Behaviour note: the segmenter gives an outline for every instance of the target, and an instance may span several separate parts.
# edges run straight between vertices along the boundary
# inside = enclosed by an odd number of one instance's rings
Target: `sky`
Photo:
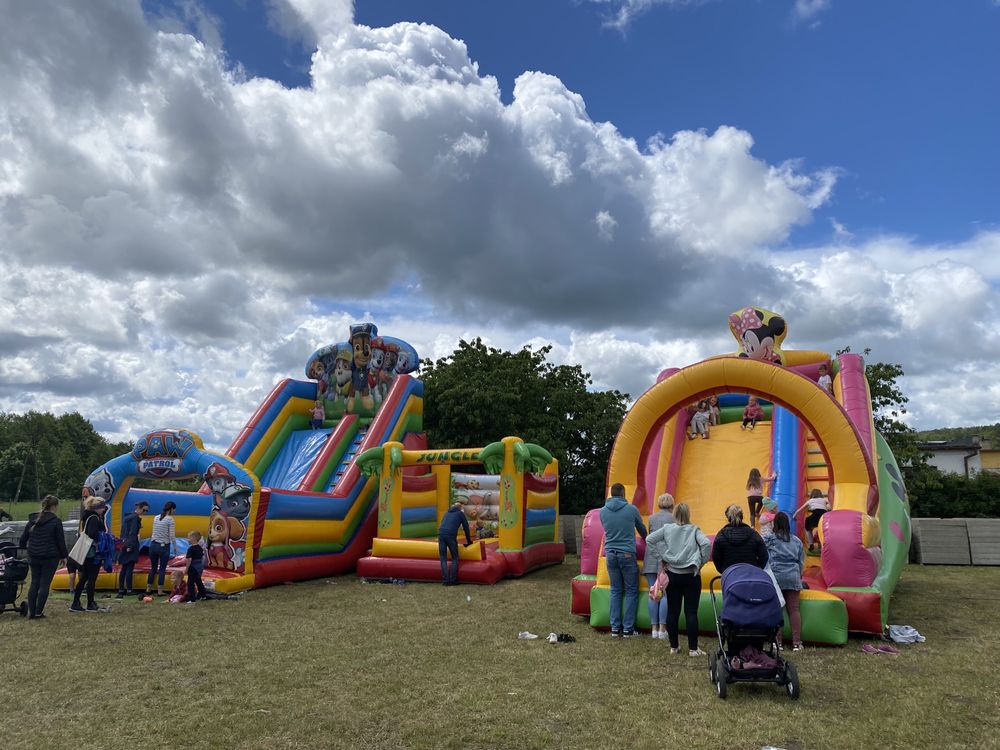
[[[554,361],[581,364],[598,386],[641,395],[660,370],[736,349],[725,320],[738,306],[757,305],[782,313],[789,323],[785,348],[871,350],[870,359],[902,364],[910,424],[919,429],[1000,422],[1000,192],[999,3],[990,0],[853,3],[842,0],[507,0],[501,3],[406,0],[92,0],[86,3],[0,1],[0,411],[79,411],[111,440],[129,440],[161,426],[194,429],[210,447],[225,448],[278,380],[300,376],[313,349],[346,339],[349,323],[367,319],[435,360],[473,336],[505,349],[552,344]]]

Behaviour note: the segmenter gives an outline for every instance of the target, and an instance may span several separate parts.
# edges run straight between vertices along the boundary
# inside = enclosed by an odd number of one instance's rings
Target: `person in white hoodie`
[[[679,653],[679,619],[682,606],[685,615],[689,652],[690,657],[704,656],[705,652],[700,649],[698,643],[698,609],[701,591],[700,569],[710,558],[711,544],[706,536],[697,526],[690,524],[690,510],[686,503],[675,505],[673,512],[674,523],[665,525],[649,535],[647,543],[651,542],[662,549],[661,558],[666,567],[669,583],[666,591],[667,607],[667,631],[672,654]]]

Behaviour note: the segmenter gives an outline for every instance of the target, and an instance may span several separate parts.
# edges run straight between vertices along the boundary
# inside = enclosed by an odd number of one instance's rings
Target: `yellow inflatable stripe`
[[[274,520],[266,520],[260,543],[261,547],[317,543],[334,543],[340,541],[349,525],[349,519],[338,521],[312,520]]]
[[[404,492],[401,503],[403,508],[432,506],[436,508],[438,496],[436,490],[429,490],[417,492]]]
[[[543,509],[557,507],[558,503],[558,493],[554,491],[546,493],[538,493],[531,491],[527,491],[527,508],[532,509]]]
[[[655,514],[659,509],[656,503],[657,496],[666,490],[669,468],[673,452],[673,448],[678,421],[678,416],[674,415],[665,425],[656,475],[656,485],[652,488],[647,488],[650,512]]]
[[[430,559],[439,560],[438,542],[412,539],[390,539],[377,537],[373,540],[372,557],[403,558]],[[482,560],[482,544],[474,543],[468,548],[459,543],[459,560]]]

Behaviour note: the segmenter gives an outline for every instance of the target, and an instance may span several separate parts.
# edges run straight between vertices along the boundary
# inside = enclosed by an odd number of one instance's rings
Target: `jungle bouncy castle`
[[[325,346],[312,353],[304,369],[309,380],[286,379],[277,384],[222,455],[206,450],[198,434],[182,429],[155,429],[137,440],[131,451],[97,468],[86,481],[84,495],[99,495],[108,502],[107,525],[112,534],[120,535],[123,517],[141,500],[149,503],[151,515],[173,500],[178,545],[183,553],[187,533],[196,529],[204,535],[208,549],[204,580],[209,587],[225,593],[348,572],[369,552],[376,535],[395,534],[397,546],[390,551],[397,559],[424,559],[425,537],[436,537],[437,525],[457,482],[490,482],[489,476],[466,479],[452,474],[432,450],[433,461],[421,460],[403,469],[390,461],[382,479],[397,477],[401,497],[388,492],[379,506],[379,470],[362,471],[359,457],[380,455],[384,445],[390,458],[428,455],[426,437],[422,431],[423,383],[412,375],[420,361],[413,347],[398,339],[379,335],[374,323],[351,325],[349,341]],[[463,550],[462,560],[484,560],[484,565],[460,564],[460,579],[491,583],[563,559],[563,545],[556,543],[557,469],[547,452],[510,437],[480,457],[467,456],[469,464],[488,462],[516,489],[504,511],[511,532],[499,534],[507,549],[498,556],[496,526],[489,523],[491,508],[478,504],[479,517],[472,519],[480,531],[476,547]],[[134,480],[167,480],[200,477],[204,482],[196,493],[133,487]],[[135,589],[143,588],[150,561],[143,554],[132,577]],[[553,517],[544,524],[528,503],[548,503]],[[99,576],[99,588],[115,588],[116,571]],[[551,491],[541,499],[524,488],[539,483]],[[62,570],[53,587],[67,588],[68,578]],[[152,524],[145,521],[142,532],[147,538]],[[530,472],[535,470],[549,473],[536,479]],[[533,552],[539,541],[551,543]]]
[[[691,518],[710,538],[725,524],[724,509],[733,502],[746,509],[746,482],[751,467],[778,475],[770,493],[779,509],[791,516],[813,488],[828,493],[832,510],[822,516],[819,532],[822,543],[820,556],[807,556],[801,604],[803,639],[815,643],[844,644],[849,632],[881,633],[887,622],[889,599],[907,557],[910,537],[909,508],[899,468],[886,442],[874,429],[871,399],[861,356],[849,353],[834,357],[819,351],[781,351],[788,327],[779,314],[748,306],[729,316],[730,330],[740,344],[736,353],[713,357],[683,368],[664,370],[628,412],[612,448],[606,484],[623,483],[629,497],[645,517],[655,511],[656,496],[666,491],[691,508]],[[572,581],[572,613],[589,617],[592,627],[609,627],[609,581],[603,553],[603,531],[597,509],[589,512],[584,521],[580,574]],[[711,428],[710,440],[688,440],[689,413],[685,406],[713,395],[719,398],[722,423]],[[709,633],[715,628],[707,583],[718,573],[710,561],[702,570],[702,592],[698,628]],[[742,411],[750,394],[762,399],[767,417],[752,430],[741,430]],[[834,380],[831,393],[818,385],[819,365],[826,364]],[[636,626],[649,628],[649,618],[641,590]],[[803,515],[792,517],[794,533],[803,534]],[[638,539],[640,560],[645,545]]]

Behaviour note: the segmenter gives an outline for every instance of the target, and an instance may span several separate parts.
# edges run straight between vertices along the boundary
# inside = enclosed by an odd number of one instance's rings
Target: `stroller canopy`
[[[774,583],[765,571],[751,564],[739,563],[726,568],[722,575],[722,590],[723,598],[722,619],[738,626],[775,627],[781,626],[783,622],[782,609]]]

